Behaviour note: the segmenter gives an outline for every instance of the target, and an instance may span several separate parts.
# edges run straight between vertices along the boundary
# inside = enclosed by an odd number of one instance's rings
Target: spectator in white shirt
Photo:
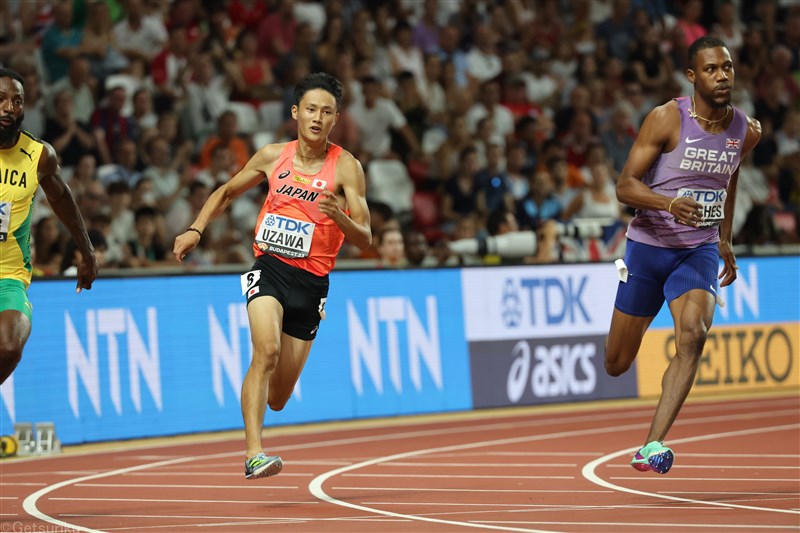
[[[478,23],[474,29],[474,47],[467,53],[467,73],[472,85],[475,86],[494,78],[502,72],[502,62],[496,50],[496,35],[493,29],[489,25],[482,23]]]
[[[133,63],[149,64],[152,60],[162,49],[169,38],[163,20],[157,17],[145,16],[142,0],[128,0],[125,4],[126,10],[126,17],[115,24],[113,28],[113,32],[120,51]]]
[[[393,29],[394,41],[388,47],[388,51],[391,63],[392,73],[395,77],[403,71],[408,71],[412,73],[417,80],[425,78],[425,70],[423,56],[421,50],[413,45],[413,31],[411,26],[403,21],[399,21]]]
[[[467,113],[467,125],[471,132],[476,132],[478,124],[482,119],[488,117],[492,119],[494,127],[494,136],[503,147],[512,140],[515,128],[513,115],[509,109],[499,103],[500,99],[500,87],[497,81],[492,80],[486,82],[481,85],[479,97],[479,101],[472,106]]]
[[[392,130],[396,131],[402,136],[413,153],[419,153],[419,142],[409,127],[405,117],[395,103],[390,99],[379,96],[381,88],[377,79],[373,77],[368,77],[361,81],[364,99],[362,103],[353,104],[349,111],[359,128],[362,154],[359,158],[364,166],[370,159],[390,158],[395,156],[392,151]]]
[[[186,86],[187,98],[187,116],[190,128],[190,135],[196,140],[201,142],[216,131],[217,120],[227,107],[229,91],[222,76],[217,73],[210,54],[204,53],[199,55],[194,63],[193,78]]]
[[[49,92],[48,107],[50,113],[54,110],[53,101],[54,96],[65,90],[72,94],[74,115],[77,122],[89,123],[95,108],[95,96],[94,96],[96,81],[91,74],[89,62],[82,57],[75,57],[70,60],[67,75],[51,85]]]

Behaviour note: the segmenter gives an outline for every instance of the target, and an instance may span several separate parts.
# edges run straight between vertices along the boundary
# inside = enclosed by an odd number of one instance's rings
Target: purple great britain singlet
[[[747,117],[740,109],[733,108],[733,119],[726,131],[715,134],[705,132],[689,114],[691,101],[689,97],[676,98],[680,115],[680,138],[675,149],[658,157],[641,181],[654,192],[671,198],[691,196],[703,206],[703,221],[700,227],[691,227],[677,223],[668,211],[638,209],[627,230],[627,235],[631,240],[654,246],[674,248],[689,248],[708,243],[719,243],[719,226],[724,218],[724,205],[730,178],[738,167],[747,129]]]

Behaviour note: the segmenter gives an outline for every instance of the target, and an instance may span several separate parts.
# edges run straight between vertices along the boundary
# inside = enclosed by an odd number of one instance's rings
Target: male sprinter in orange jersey
[[[32,308],[27,295],[32,273],[30,238],[34,196],[40,184],[53,211],[68,229],[81,253],[81,259],[78,269],[77,291],[91,288],[99,267],[82,218],[70,190],[61,177],[56,153],[52,146],[33,137],[20,129],[24,118],[24,79],[16,72],[0,68],[0,383],[4,382],[16,368],[32,329]]]
[[[344,238],[363,250],[370,246],[372,238],[365,194],[365,177],[360,163],[348,152],[328,140],[328,136],[337,119],[343,92],[341,82],[328,74],[314,73],[301,80],[295,87],[292,115],[298,122],[298,139],[292,142],[268,145],[260,149],[239,173],[211,195],[191,227],[175,239],[174,254],[179,262],[197,245],[204,229],[242,193],[267,179],[269,191],[257,221],[253,248],[256,260],[252,270],[242,275],[242,289],[246,296],[253,351],[252,361],[243,382],[241,400],[246,439],[245,478],[253,479],[275,475],[283,469],[281,457],[264,454],[261,435],[267,403],[275,411],[281,410],[289,399],[306,361],[320,322],[325,316],[324,308],[329,286],[328,277]]]

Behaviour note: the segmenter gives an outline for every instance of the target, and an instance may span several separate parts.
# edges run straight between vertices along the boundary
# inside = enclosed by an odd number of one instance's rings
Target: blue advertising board
[[[75,281],[34,281],[28,293],[34,306],[33,331],[18,368],[0,389],[0,435],[13,433],[13,422],[55,421],[59,438],[64,444],[241,428],[240,387],[251,356],[248,317],[238,275],[207,275],[153,278],[98,279],[91,290],[75,295]],[[267,412],[267,425],[471,409],[469,365],[464,331],[459,272],[452,270],[410,272],[333,272],[324,320],[293,398],[280,413]]]

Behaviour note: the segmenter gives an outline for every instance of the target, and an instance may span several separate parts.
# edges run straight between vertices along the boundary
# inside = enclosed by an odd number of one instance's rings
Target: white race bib
[[[299,220],[271,213],[267,213],[260,223],[255,240],[258,247],[265,252],[292,258],[302,258],[308,256],[314,233],[315,223]]]
[[[724,219],[724,206],[727,195],[727,190],[712,190],[681,188],[677,194],[678,198],[688,197],[692,198],[700,204],[702,209],[702,220],[699,225],[699,227],[719,226]]]
[[[10,226],[10,219],[12,207],[12,202],[0,202],[0,242],[6,242],[8,238],[8,234]]]

